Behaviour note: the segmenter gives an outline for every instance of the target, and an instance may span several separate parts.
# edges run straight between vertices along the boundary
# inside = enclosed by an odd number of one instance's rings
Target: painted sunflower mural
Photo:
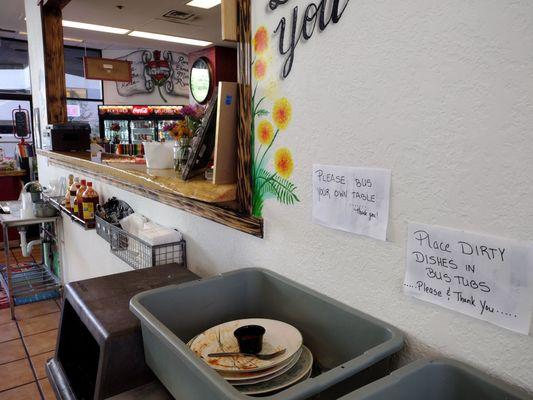
[[[262,85],[268,74],[269,63],[267,55],[270,40],[268,31],[266,27],[262,26],[257,29],[253,39],[254,59],[252,63],[252,71],[256,82],[252,98],[252,135],[251,142],[252,146],[253,216],[261,217],[265,200],[273,198],[283,204],[290,205],[300,201],[296,194],[297,188],[290,179],[294,169],[294,161],[290,149],[283,147],[276,147],[275,142],[278,137],[285,134],[292,118],[292,105],[286,97],[278,97],[271,101],[265,93],[269,91],[268,85]]]

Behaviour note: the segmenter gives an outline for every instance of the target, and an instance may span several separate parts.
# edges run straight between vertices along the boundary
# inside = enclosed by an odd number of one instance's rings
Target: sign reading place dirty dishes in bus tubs
[[[367,236],[381,240],[386,240],[389,215],[389,208],[391,171],[386,169],[348,167],[314,164],[313,169],[313,221],[321,225],[332,228]]]
[[[517,241],[441,227],[410,223],[408,227],[407,256],[404,290],[406,294],[494,324],[524,334],[529,334],[533,303],[533,249],[530,243],[522,243]]]

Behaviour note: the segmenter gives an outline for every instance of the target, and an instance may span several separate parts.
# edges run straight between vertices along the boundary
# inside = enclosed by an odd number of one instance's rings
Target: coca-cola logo
[[[132,114],[135,115],[149,115],[150,113],[150,111],[148,107],[144,106],[134,106],[132,110]]]

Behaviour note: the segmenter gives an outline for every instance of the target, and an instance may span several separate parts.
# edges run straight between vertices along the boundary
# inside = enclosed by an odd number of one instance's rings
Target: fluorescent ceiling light
[[[75,38],[65,37],[64,36],[64,41],[80,42],[78,43],[80,43],[84,41],[85,40]]]
[[[78,43],[80,43],[84,41],[84,40],[76,38],[64,37],[64,41],[80,42]],[[24,31],[20,31],[19,34],[27,36],[27,32]]]
[[[138,31],[132,31],[127,35],[136,37],[156,40],[184,44],[196,46],[207,46],[212,44],[212,42],[186,38],[174,36]]]
[[[193,0],[187,3],[186,4],[186,5],[200,8],[209,9],[214,7],[220,4],[222,0]]]
[[[121,34],[126,34],[131,30],[127,29],[120,28],[98,25],[72,21],[64,20],[63,19],[62,23],[64,27],[76,28],[81,29],[96,31],[108,33]]]

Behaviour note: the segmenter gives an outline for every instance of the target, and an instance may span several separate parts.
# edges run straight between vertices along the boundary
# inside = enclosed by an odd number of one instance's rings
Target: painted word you
[[[312,37],[317,25],[320,31],[324,31],[330,23],[335,24],[339,22],[350,0],[322,0],[318,2],[309,4],[300,17],[298,6],[294,6],[290,22],[283,16],[275,29],[274,33],[279,35],[279,41],[278,48],[281,55],[286,56],[282,71],[283,78],[287,78],[292,70],[295,57],[295,51],[301,39],[308,40]],[[269,0],[268,6],[272,11],[276,10],[279,6],[288,3],[289,0]]]

